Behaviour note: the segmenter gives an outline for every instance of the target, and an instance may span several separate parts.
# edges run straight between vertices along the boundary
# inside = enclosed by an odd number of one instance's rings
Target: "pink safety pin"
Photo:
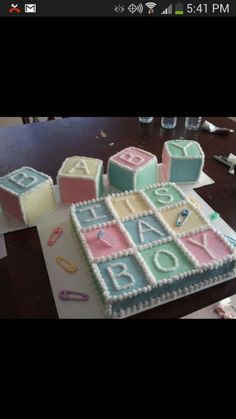
[[[73,291],[67,290],[61,290],[58,295],[61,300],[66,301],[70,300],[79,301],[86,301],[90,298],[89,297],[87,294]]]
[[[49,246],[54,244],[56,242],[63,232],[63,229],[61,227],[57,227],[55,228],[54,228],[52,233],[48,239],[47,243]]]

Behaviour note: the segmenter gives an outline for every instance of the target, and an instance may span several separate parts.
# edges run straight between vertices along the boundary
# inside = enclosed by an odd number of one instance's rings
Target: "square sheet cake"
[[[198,207],[173,182],[151,185],[139,191],[132,191],[116,194],[112,194],[100,199],[81,202],[71,206],[71,219],[73,232],[80,247],[83,251],[90,269],[92,278],[104,307],[106,315],[114,318],[128,316],[210,286],[218,282],[225,281],[234,274],[236,266],[236,251],[220,232],[213,228],[209,221]]]

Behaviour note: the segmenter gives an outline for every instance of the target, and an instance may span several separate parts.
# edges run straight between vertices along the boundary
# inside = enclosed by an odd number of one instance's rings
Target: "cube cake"
[[[172,182],[152,185],[141,190],[109,195],[100,199],[72,205],[71,210],[71,220],[72,230],[77,243],[85,256],[91,272],[91,278],[95,285],[107,316],[115,318],[128,316],[142,310],[156,306],[213,285],[228,279],[236,274],[236,250],[211,224],[195,204]]]
[[[70,204],[87,200],[96,199],[100,197],[103,191],[103,161],[98,159],[78,156],[74,156],[66,159],[59,170],[57,178],[57,183],[59,187],[61,202],[64,204]]]
[[[157,183],[157,169],[158,169],[156,156],[144,150],[133,147],[129,147],[110,157],[108,163],[108,178],[111,185],[122,191],[135,190],[139,190],[150,184]]]
[[[11,216],[20,222],[26,225],[30,225],[32,224],[45,213],[53,209],[57,205],[54,193],[54,189],[52,179],[47,175],[37,171],[35,169],[28,167],[23,167],[12,172],[5,176],[0,178],[0,202],[4,211]]]
[[[162,173],[164,181],[171,181],[179,183],[190,183],[198,181],[201,175],[204,163],[204,153],[201,147],[197,141],[180,139],[178,140],[165,141],[162,153]]]

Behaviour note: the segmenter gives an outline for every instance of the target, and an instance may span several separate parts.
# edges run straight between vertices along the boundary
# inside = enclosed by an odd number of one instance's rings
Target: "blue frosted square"
[[[123,223],[125,228],[128,232],[136,245],[142,245],[154,241],[161,240],[169,235],[158,219],[153,215],[149,215],[147,216],[143,216],[136,219],[127,221]]]
[[[79,222],[81,227],[84,228],[100,223],[105,223],[114,219],[113,215],[111,214],[104,201],[97,201],[99,202],[95,202],[78,206],[76,207],[75,212],[77,218]]]
[[[189,160],[186,158],[182,160],[183,159],[176,159],[172,158],[171,165],[171,175],[169,180],[171,181],[178,182],[186,182],[186,179],[188,179],[188,182],[195,182],[199,177],[202,166],[202,159],[189,159]]]
[[[123,295],[124,293],[131,292],[144,287],[148,285],[147,280],[138,262],[134,256],[131,255],[127,257],[125,256],[113,260],[100,263],[97,265],[111,297]],[[118,290],[116,286],[116,281],[118,285],[119,289]],[[113,271],[113,276],[109,271],[109,267],[112,273]],[[123,271],[124,275],[120,275]]]
[[[41,184],[46,181],[49,177],[46,175],[38,172],[30,168],[21,168],[11,173],[3,178],[0,178],[0,186],[2,186],[13,192],[14,192],[20,195],[27,192],[31,189]],[[32,183],[32,177],[36,178],[36,182],[34,182],[31,186],[30,182]],[[16,183],[17,181],[22,183],[22,187]],[[14,177],[15,181],[11,180],[11,177]]]

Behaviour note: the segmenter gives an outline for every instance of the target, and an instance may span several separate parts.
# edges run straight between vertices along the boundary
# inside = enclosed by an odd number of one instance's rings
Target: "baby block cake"
[[[0,179],[0,201],[2,208],[5,212],[25,225],[31,225],[46,212],[53,209],[57,205],[55,200],[54,189],[52,180],[49,176],[30,167],[23,167],[16,170],[1,178]]]
[[[122,191],[131,190],[140,190],[146,186],[157,182],[157,160],[156,156],[151,153],[135,147],[129,147],[117,153],[109,158],[108,165],[108,178],[111,185]]]
[[[208,220],[192,201],[173,183],[165,183],[149,186],[140,191],[133,191],[117,194],[113,194],[101,199],[76,204],[71,207],[71,218],[73,231],[85,254],[91,270],[93,279],[104,306],[106,314],[111,317],[123,317],[210,286],[217,282],[226,280],[236,269],[236,256],[235,249],[210,224]]]
[[[197,141],[181,139],[177,140],[165,141],[162,154],[162,173],[164,181],[171,181],[179,183],[192,183],[198,181],[201,175],[204,163],[204,153],[200,145]]]
[[[103,189],[103,161],[98,159],[78,156],[73,156],[66,159],[63,163],[58,173],[57,182],[59,187],[61,202],[65,204],[70,204],[86,200],[96,199],[101,196]]]

